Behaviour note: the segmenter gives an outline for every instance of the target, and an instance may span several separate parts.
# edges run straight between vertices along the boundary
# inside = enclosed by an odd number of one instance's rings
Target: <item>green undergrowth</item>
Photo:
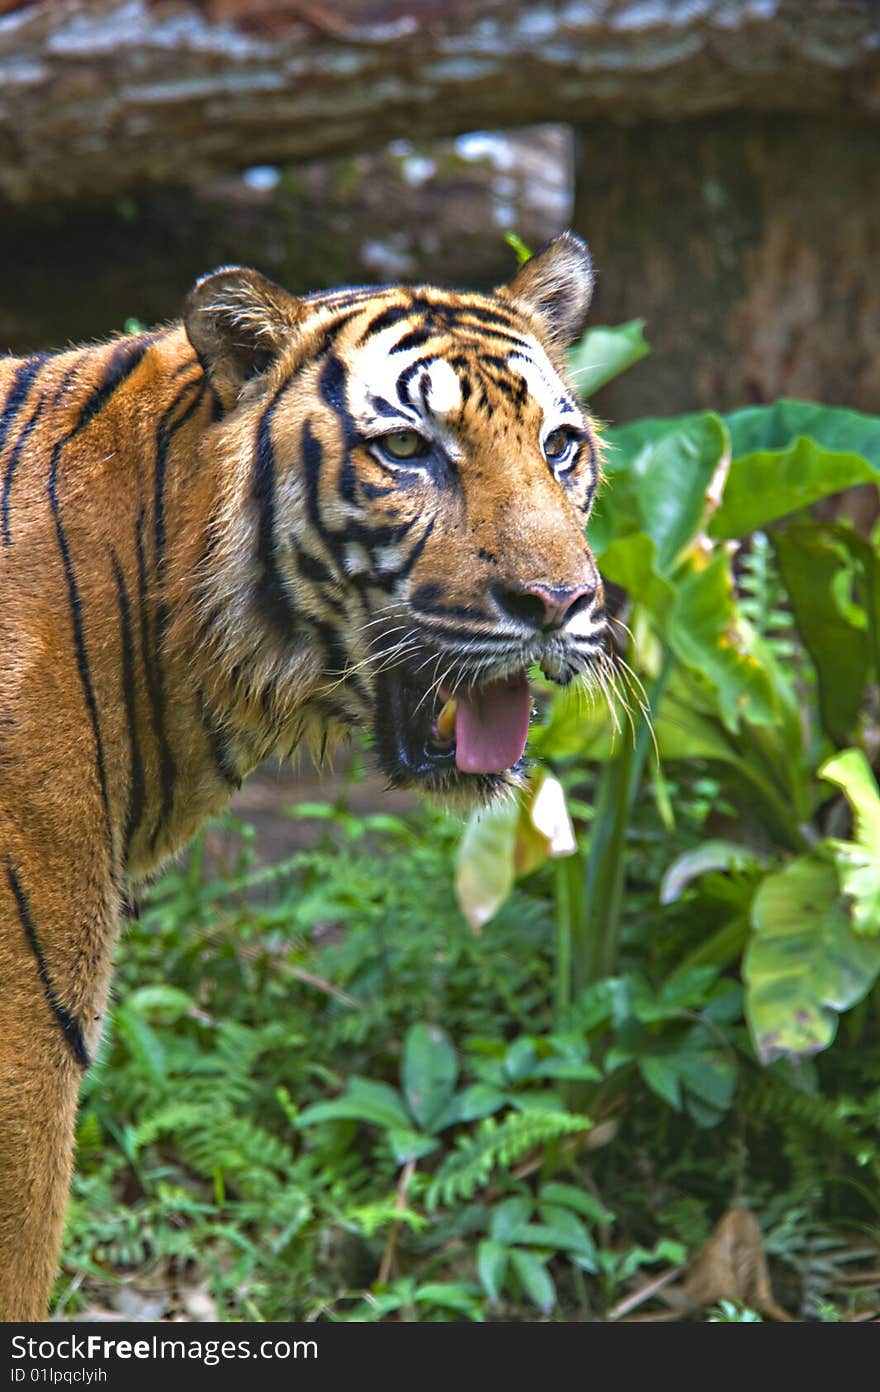
[[[870,1250],[877,1221],[877,1125],[880,1067],[876,1004],[866,1000],[843,1024],[845,1038],[821,1058],[761,1068],[749,1042],[739,981],[710,967],[680,970],[698,928],[681,906],[665,924],[655,896],[665,858],[662,826],[648,803],[629,831],[634,887],[627,904],[620,971],[556,1010],[552,872],[548,866],[517,888],[483,934],[475,934],[461,916],[452,888],[458,824],[426,814],[409,824],[324,811],[324,844],[269,869],[256,864],[249,831],[229,822],[223,843],[235,853],[221,865],[201,841],[187,864],[168,873],[126,929],[106,1044],[86,1084],[58,1313],[115,1305],[121,1290],[161,1293],[164,1313],[186,1314],[193,1290],[207,1294],[219,1319],[429,1319],[604,1318],[632,1287],[694,1253],[730,1202],[749,1202],[764,1218],[783,1281],[805,1311],[858,1308],[866,1293],[837,1281],[855,1251]],[[690,836],[706,814],[707,788],[675,789],[690,801]]]

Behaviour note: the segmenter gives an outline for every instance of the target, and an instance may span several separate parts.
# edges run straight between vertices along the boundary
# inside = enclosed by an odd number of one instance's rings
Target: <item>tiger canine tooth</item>
[[[447,700],[437,716],[435,728],[438,736],[443,740],[449,740],[453,737],[455,729],[455,720],[457,701],[452,697]]]

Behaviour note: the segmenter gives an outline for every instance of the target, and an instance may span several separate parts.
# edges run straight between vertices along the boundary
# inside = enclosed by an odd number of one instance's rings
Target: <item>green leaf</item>
[[[551,1181],[541,1186],[539,1194],[540,1201],[573,1209],[588,1220],[601,1226],[608,1226],[614,1222],[614,1215],[597,1199],[589,1192],[574,1185],[558,1181]]]
[[[669,689],[664,695],[659,708],[654,714],[654,727],[661,759],[671,761],[685,759],[705,759],[740,765],[742,760],[737,748],[729,739],[717,719],[698,709],[681,694]]]
[[[780,568],[791,602],[797,628],[816,669],[822,725],[831,740],[839,744],[849,740],[858,721],[868,670],[869,653],[864,630],[849,623],[837,604],[833,584],[843,565],[841,549],[829,529],[808,525],[789,527],[773,534],[773,541]]]
[[[836,785],[843,791],[852,810],[855,822],[855,840],[873,855],[880,857],[880,795],[875,777],[864,753],[859,749],[848,749],[828,759],[818,770],[819,776]]]
[[[729,436],[722,419],[714,413],[704,412],[670,421],[650,420],[612,429],[605,434],[610,449],[606,467],[609,482],[599,498],[589,534],[598,557],[614,539],[634,531],[641,531],[655,541],[658,571],[665,575],[678,556],[704,527],[709,507],[709,490],[719,468],[729,455]]]
[[[193,1010],[194,1004],[192,997],[182,990],[167,984],[154,985],[141,987],[127,994],[125,1001],[125,1009],[145,1017],[155,1015],[160,1023],[170,1025]]]
[[[411,1130],[411,1121],[399,1093],[386,1084],[355,1077],[350,1080],[347,1091],[338,1098],[312,1105],[302,1112],[297,1123],[300,1127],[325,1121],[340,1120],[353,1120],[405,1132]]]
[[[480,1281],[491,1302],[495,1305],[500,1303],[508,1261],[508,1249],[501,1243],[490,1238],[480,1241],[477,1251],[477,1270]]]
[[[499,1244],[509,1245],[519,1240],[521,1233],[528,1224],[532,1209],[531,1199],[515,1196],[500,1202],[492,1211],[490,1222],[490,1237]]]
[[[456,894],[463,914],[472,928],[479,929],[492,918],[510,894],[515,878],[514,862],[519,806],[515,799],[495,799],[487,808],[475,810],[469,818],[457,852],[455,882]]]
[[[613,744],[613,726],[605,700],[600,694],[585,690],[581,684],[572,683],[563,688],[555,688],[549,708],[540,724],[533,724],[530,734],[530,750],[538,758],[562,759],[576,755],[582,758],[604,759],[609,757]]]
[[[510,1261],[522,1285],[524,1291],[529,1298],[544,1314],[548,1314],[553,1308],[556,1302],[556,1293],[554,1285],[543,1262],[531,1252],[513,1248],[510,1252]]]
[[[663,1057],[650,1057],[639,1060],[639,1069],[646,1084],[654,1093],[676,1110],[682,1110],[680,1071],[675,1060]]]
[[[579,1060],[574,1058],[554,1054],[538,1061],[531,1072],[531,1079],[542,1079],[584,1081],[599,1081],[602,1076],[600,1070],[584,1059]],[[521,1094],[517,1100],[518,1104],[522,1099]]]
[[[766,858],[743,844],[716,839],[706,841],[694,849],[677,857],[667,869],[662,879],[660,891],[660,903],[667,904],[675,902],[690,882],[711,870],[736,871],[750,869],[765,863]]]
[[[586,400],[602,386],[650,353],[650,347],[643,337],[644,320],[636,319],[614,327],[597,326],[588,330],[581,339],[568,350],[567,359],[568,374],[581,398]]]
[[[624,588],[633,600],[646,608],[662,625],[673,610],[676,600],[675,588],[658,570],[656,545],[654,540],[640,531],[610,542],[600,558],[603,577]]]
[[[773,680],[768,655],[762,651],[759,659],[755,635],[736,604],[730,570],[730,557],[719,552],[702,568],[695,567],[677,584],[678,602],[667,627],[669,642],[679,659],[711,682],[716,691],[720,716],[731,732],[738,731],[742,718],[757,724],[776,724],[781,715],[777,684]]]
[[[167,1063],[165,1046],[161,1037],[136,1010],[129,1009],[127,1003],[116,1009],[114,1017],[116,1031],[125,1041],[134,1061],[138,1064],[145,1074],[155,1082],[161,1082],[166,1078]]]
[[[402,1086],[410,1111],[422,1130],[432,1133],[437,1121],[448,1107],[452,1098],[458,1074],[458,1063],[455,1051],[444,1031],[439,1026],[417,1022],[408,1031],[404,1042],[402,1066]]]
[[[428,1282],[417,1287],[414,1296],[415,1301],[421,1305],[432,1305],[442,1309],[447,1309],[479,1321],[482,1317],[478,1301],[479,1291],[477,1287],[466,1286],[460,1283]]]
[[[477,1120],[497,1112],[507,1101],[507,1095],[496,1088],[484,1083],[478,1083],[465,1088],[452,1100],[450,1116],[450,1124]]]
[[[427,1206],[432,1209],[439,1200],[451,1204],[458,1198],[469,1198],[477,1187],[486,1184],[496,1166],[502,1166],[509,1170],[524,1154],[558,1140],[562,1136],[588,1130],[592,1124],[589,1118],[555,1108],[554,1110],[530,1109],[509,1113],[499,1122],[488,1116],[470,1134],[456,1138],[455,1149],[446,1155],[431,1182],[427,1194]],[[503,1241],[502,1235],[493,1230],[489,1235]]]
[[[560,1206],[542,1200],[537,1207],[541,1221],[540,1230],[549,1236],[554,1247],[561,1251],[577,1254],[581,1259],[582,1269],[594,1272],[598,1269],[595,1242],[579,1217],[566,1206]],[[533,1245],[547,1245],[542,1238],[536,1239],[530,1236]],[[532,1224],[525,1232],[531,1235],[539,1225]]]
[[[771,405],[741,408],[726,415],[725,420],[730,432],[734,459],[759,451],[783,451],[800,436],[809,437],[826,450],[860,455],[880,471],[880,418],[846,408],[782,398]]]
[[[676,1057],[680,1077],[686,1093],[686,1105],[700,1125],[713,1125],[732,1102],[736,1080],[735,1066],[732,1057],[700,1026],[695,1026],[685,1039]],[[705,1105],[709,1110],[694,1107],[695,1100]]]
[[[784,409],[797,403],[782,403],[774,421],[757,419],[757,429],[749,429],[750,421],[729,417],[734,454],[721,505],[713,517],[709,528],[710,536],[720,539],[741,537],[823,497],[863,482],[875,481],[880,470],[880,429],[875,421],[852,412],[840,411],[834,429],[822,429],[822,418],[831,408],[803,407],[786,415]]]
[[[431,1137],[410,1129],[390,1128],[387,1133],[387,1141],[397,1164],[402,1165],[413,1159],[418,1159],[431,1153],[438,1148],[439,1142]]]
[[[847,604],[841,604],[842,613],[850,614],[852,606],[859,610],[859,619],[863,616],[867,629],[867,637],[870,659],[876,676],[880,675],[880,537],[875,536],[874,541],[864,538],[847,526],[840,525],[829,530],[836,541],[847,554],[850,562],[848,570],[839,577],[855,597],[854,605],[850,593],[846,596]]]
[[[533,1076],[534,1066],[537,1060],[537,1055],[534,1041],[527,1037],[521,1037],[513,1042],[507,1049],[504,1061],[505,1072],[510,1079],[515,1082],[524,1080]]]
[[[781,871],[765,878],[752,903],[753,938],[745,957],[746,1013],[759,1056],[765,1063],[784,1055],[795,1056],[817,1052],[833,1042],[838,1014],[863,998],[880,972],[880,941],[857,937],[840,894],[834,865],[815,856],[798,858]]]
[[[850,749],[830,758],[819,770],[819,775],[842,789],[852,809],[855,826],[855,839],[851,841],[835,840],[829,843],[835,862],[841,889],[850,901],[854,928],[857,934],[872,936],[880,934],[880,797],[872,770],[862,750]]]
[[[513,251],[516,257],[517,267],[521,266],[531,259],[533,252],[517,233],[509,231],[504,234],[504,239],[507,244]]]

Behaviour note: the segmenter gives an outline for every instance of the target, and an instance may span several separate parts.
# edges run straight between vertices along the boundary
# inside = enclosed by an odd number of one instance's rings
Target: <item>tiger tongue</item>
[[[518,762],[525,748],[531,711],[531,700],[525,672],[513,678],[488,683],[480,687],[460,688],[456,691],[455,735],[456,739],[456,763],[459,769],[472,773],[497,773],[505,771]]]

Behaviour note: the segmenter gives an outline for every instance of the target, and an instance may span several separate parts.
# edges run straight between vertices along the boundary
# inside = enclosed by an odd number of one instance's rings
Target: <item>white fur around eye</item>
[[[570,422],[578,423],[574,410],[568,410],[569,393],[540,344],[533,340],[529,344],[529,354],[515,352],[510,355],[509,364],[512,370],[520,373],[525,380],[530,394],[539,404],[546,422],[557,418],[560,425]]]
[[[444,418],[461,407],[462,401],[461,388],[458,376],[452,367],[441,358],[432,362],[426,370],[428,381],[426,393],[428,405],[434,417]]]

